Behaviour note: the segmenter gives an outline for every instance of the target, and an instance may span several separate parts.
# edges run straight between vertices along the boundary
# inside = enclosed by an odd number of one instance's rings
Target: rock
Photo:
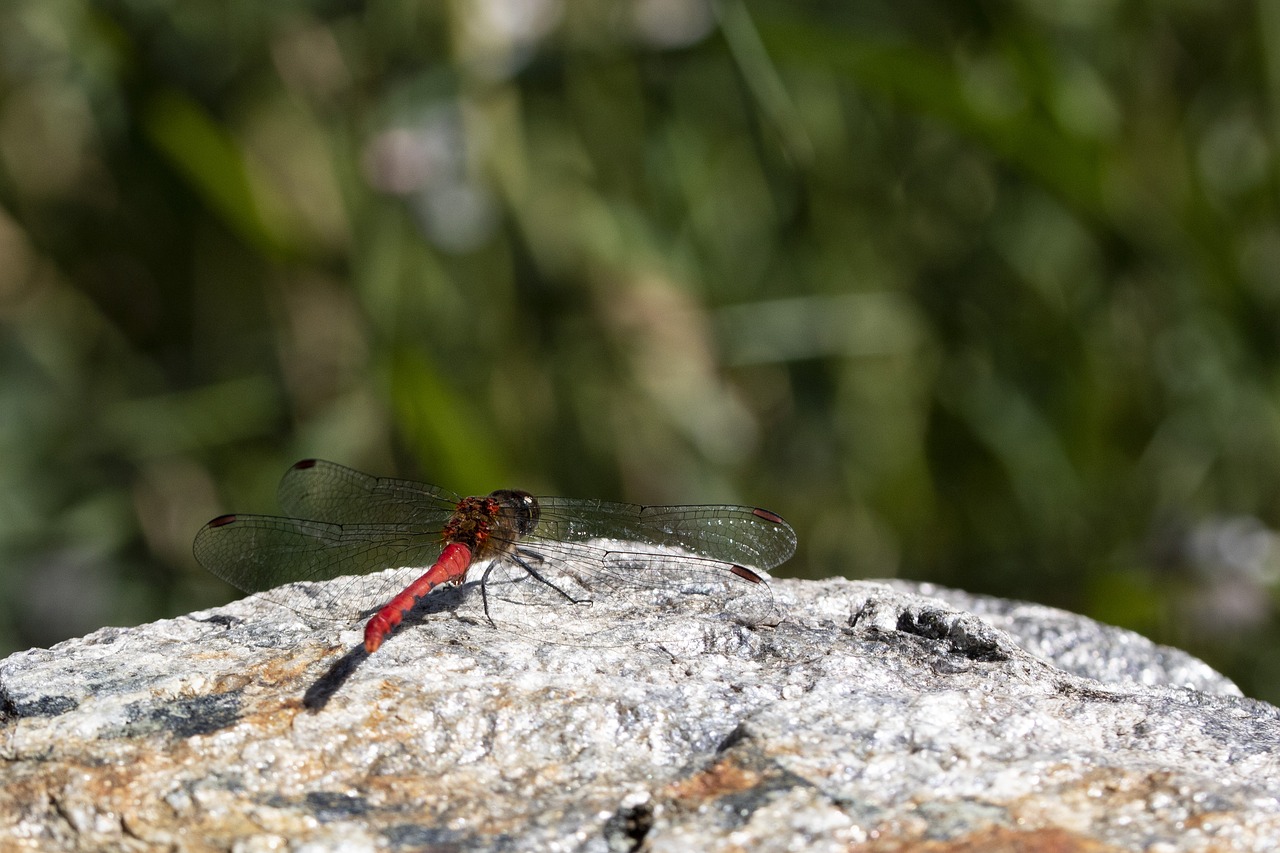
[[[43,850],[468,850],[561,850],[1160,851],[1280,850],[1280,717],[1275,707],[1246,698],[1226,679],[1186,654],[1060,611],[920,585],[834,581],[773,581],[775,595],[790,615],[774,628],[688,618],[686,636],[606,649],[535,643],[441,611],[470,592],[445,590],[370,657],[362,654],[359,622],[316,626],[255,596],[225,607],[19,653],[0,663],[1,845]],[[590,619],[590,608],[566,608],[565,619]]]

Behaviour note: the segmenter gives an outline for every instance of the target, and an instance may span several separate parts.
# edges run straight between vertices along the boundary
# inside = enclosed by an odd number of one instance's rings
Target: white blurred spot
[[[700,41],[710,33],[716,21],[708,0],[637,0],[631,14],[633,30],[638,39],[654,47],[663,48],[685,47]]]
[[[461,252],[475,248],[491,236],[497,221],[496,205],[488,188],[475,177],[469,166],[469,142],[459,111],[455,107],[438,105],[427,109],[417,125],[403,124],[380,132],[366,146],[362,159],[364,172],[370,185],[385,193],[404,197],[416,214],[425,234],[438,246],[446,251]]]
[[[562,0],[478,0],[458,7],[462,9],[459,45],[460,55],[467,67],[474,72],[495,79],[508,77],[524,65],[534,54],[539,43],[556,29],[563,16]]]

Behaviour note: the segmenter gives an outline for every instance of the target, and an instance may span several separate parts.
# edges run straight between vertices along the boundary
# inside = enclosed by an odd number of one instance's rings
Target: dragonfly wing
[[[375,477],[325,460],[310,459],[298,462],[284,475],[278,489],[278,499],[286,515],[339,524],[394,524],[410,526],[423,530],[439,530],[460,499],[457,495],[442,488],[414,481]]]
[[[628,550],[607,551],[600,562],[598,572],[586,580],[587,585],[596,588],[629,590],[627,598],[643,600],[649,609],[659,612],[676,609],[682,613],[730,619],[740,624],[753,625],[777,624],[782,614],[764,577],[740,565],[670,553]]]
[[[383,526],[347,526],[289,518],[250,515],[223,516],[207,524],[196,536],[193,552],[202,567],[245,592],[257,592],[300,581],[323,581],[345,575],[362,575],[387,569],[410,568],[408,575],[419,574],[434,563],[443,548],[438,536],[406,533]],[[383,604],[406,582],[403,578],[389,578],[385,582],[368,580],[334,587],[328,598],[362,609]],[[321,611],[328,605],[307,595],[280,591],[280,601],[294,610]]]
[[[532,538],[581,542],[603,539],[681,548],[695,555],[730,564],[738,564],[766,570],[785,562],[795,552],[796,538],[793,528],[777,515],[766,510],[733,505],[679,506],[644,506],[596,501],[540,498],[541,516]]]
[[[611,646],[639,642],[652,642],[686,633],[701,621],[730,622],[749,625],[776,624],[782,616],[767,582],[753,573],[722,561],[655,550],[613,550],[583,543],[549,542],[530,545],[517,551],[515,558],[499,558],[487,567],[487,576],[470,575],[471,580],[481,580],[493,622],[514,632],[548,642],[592,646]]]

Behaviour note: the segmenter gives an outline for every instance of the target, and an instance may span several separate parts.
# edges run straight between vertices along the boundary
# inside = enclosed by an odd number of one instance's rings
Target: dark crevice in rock
[[[725,752],[751,739],[753,735],[745,723],[737,726],[718,744],[715,750],[717,754]]]
[[[61,695],[41,696],[18,700],[4,686],[0,684],[0,723],[5,723],[15,719],[38,717],[55,717],[76,709],[80,705],[76,699]]]
[[[1010,655],[997,632],[981,620],[951,611],[937,609],[921,608],[904,610],[899,616],[897,626],[898,631],[931,640],[944,642],[948,652],[977,662],[999,662],[1008,660]]]
[[[621,808],[610,817],[602,830],[609,850],[613,853],[634,853],[642,848],[647,837],[654,824],[654,813],[652,805],[646,802],[635,806]]]

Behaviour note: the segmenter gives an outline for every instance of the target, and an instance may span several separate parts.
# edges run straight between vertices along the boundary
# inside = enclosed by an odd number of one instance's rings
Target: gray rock
[[[312,625],[258,597],[133,629],[111,629],[0,661],[1,848],[53,850],[638,850],[1219,851],[1280,849],[1280,717],[1275,707],[1241,697],[1232,683],[1188,655],[1060,611],[920,585],[833,581],[774,581],[775,594],[790,615],[775,627],[750,627],[671,613],[661,642],[605,648],[535,643],[442,610],[468,598],[469,590],[444,591],[370,657],[359,651],[359,622]],[[571,608],[564,618],[591,619],[590,608]]]

